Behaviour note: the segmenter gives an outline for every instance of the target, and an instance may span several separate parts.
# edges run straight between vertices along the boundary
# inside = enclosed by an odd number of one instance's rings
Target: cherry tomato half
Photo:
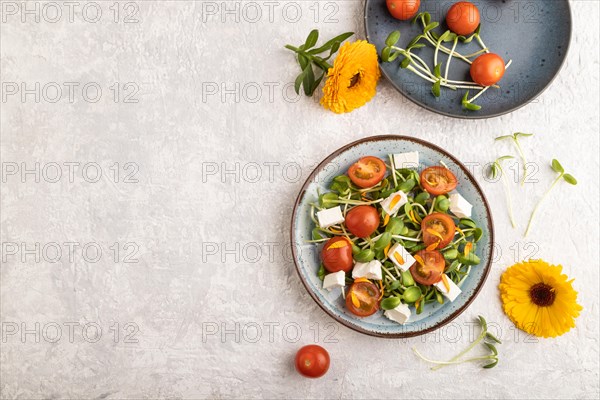
[[[348,174],[353,183],[362,188],[372,187],[382,181],[386,172],[386,167],[383,161],[377,157],[367,156],[360,159],[349,168]]]
[[[438,195],[445,194],[456,188],[458,182],[456,176],[451,171],[444,167],[434,166],[435,167],[430,167],[423,170],[420,176],[421,184],[426,191],[433,195]]]
[[[456,227],[454,222],[449,215],[437,212],[429,215],[422,220],[421,227],[424,243],[428,246],[437,243],[434,249],[441,249],[448,245],[452,240],[455,234]]]
[[[328,371],[330,364],[330,357],[327,351],[323,347],[316,345],[308,345],[299,349],[295,358],[295,366],[297,371],[303,376],[311,378],[318,378],[324,375]]]
[[[361,238],[365,238],[371,235],[378,227],[380,219],[379,214],[376,208],[368,205],[361,205],[353,208],[346,214],[345,221],[346,228],[354,235]]]
[[[363,281],[355,281],[350,287],[346,295],[346,305],[349,311],[358,316],[363,317],[370,316],[379,310],[379,305],[380,291],[378,287],[370,281],[365,280]]]
[[[445,268],[445,261],[443,256],[439,251],[433,250],[434,251],[421,250],[414,255],[416,260],[418,256],[423,261],[423,265],[417,260],[410,268],[411,274],[416,282],[423,285],[431,285],[440,281]]]
[[[503,60],[499,55],[492,53],[486,53],[476,58],[473,62],[470,68],[470,75],[475,82],[483,86],[488,86],[496,84],[503,76],[505,72],[505,64]]]
[[[342,271],[347,272],[351,270],[353,265],[352,250],[351,244],[347,238],[339,236],[330,239],[326,242],[321,252],[321,259],[325,269],[329,272],[335,272]]]
[[[386,0],[387,7],[391,15],[395,18],[401,20],[407,20],[413,18],[417,14],[420,4],[420,0]]]
[[[476,30],[480,23],[480,14],[478,9],[472,2],[462,1],[456,3],[450,7],[446,16],[446,22],[451,31],[459,35],[470,35]]]

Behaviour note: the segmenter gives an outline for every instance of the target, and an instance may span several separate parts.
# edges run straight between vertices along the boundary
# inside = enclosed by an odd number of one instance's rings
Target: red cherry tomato
[[[347,238],[339,236],[330,239],[326,242],[321,252],[321,258],[324,268],[329,272],[335,272],[342,271],[347,272],[351,270],[353,265],[352,248],[351,244]]]
[[[439,195],[447,193],[455,189],[458,182],[456,176],[451,171],[444,167],[434,166],[435,167],[430,167],[423,170],[420,176],[421,184],[426,191],[433,195]]]
[[[316,345],[308,345],[299,349],[295,358],[295,366],[297,371],[303,376],[311,378],[318,378],[324,375],[328,371],[330,364],[330,357],[327,351],[323,347]]]
[[[442,254],[438,251],[434,250],[433,251],[421,250],[414,255],[416,260],[418,256],[423,261],[423,265],[417,260],[410,268],[411,274],[416,282],[423,285],[432,285],[440,281],[445,268],[445,261]]]
[[[450,7],[446,16],[446,22],[451,31],[459,35],[464,35],[464,36],[472,34],[476,30],[480,23],[480,14],[478,8],[472,3],[466,1],[462,1],[456,3]]]
[[[375,185],[382,181],[386,172],[386,167],[383,161],[377,157],[367,156],[360,159],[349,168],[348,175],[354,184],[362,188],[367,188]]]
[[[473,62],[470,68],[470,73],[473,81],[483,86],[488,86],[496,84],[503,76],[505,72],[505,64],[503,60],[499,55],[492,53],[486,53],[476,58]]]
[[[369,236],[374,232],[375,232],[379,224],[380,219],[379,214],[376,208],[368,205],[361,205],[353,208],[346,214],[345,221],[346,228],[354,235],[361,238],[365,238]]]
[[[374,313],[379,310],[380,289],[374,284],[366,279],[364,280],[357,280],[351,285],[346,296],[346,305],[349,311],[357,316],[364,317],[374,314]]]
[[[420,0],[386,0],[386,4],[389,11],[392,16],[397,19],[402,20],[407,20],[413,18],[417,13],[420,6]]]
[[[453,220],[449,215],[437,212],[429,215],[422,220],[421,224],[421,228],[423,236],[423,241],[428,247],[436,242],[438,244],[433,249],[442,249],[450,243],[454,237],[456,228]]]

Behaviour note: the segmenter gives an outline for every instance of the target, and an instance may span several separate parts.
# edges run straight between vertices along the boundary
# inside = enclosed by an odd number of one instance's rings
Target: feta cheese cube
[[[405,153],[395,154],[393,156],[394,167],[397,169],[406,168],[412,168],[417,169],[419,165],[419,153],[416,151],[410,152]]]
[[[396,243],[389,249],[388,254],[388,258],[398,267],[404,271],[408,270],[416,261],[412,255],[399,243]]]
[[[402,303],[395,308],[391,310],[387,310],[383,313],[388,319],[392,320],[401,324],[405,324],[409,319],[411,315],[411,311],[407,305]]]
[[[455,215],[460,218],[470,218],[472,210],[472,205],[463,197],[457,192],[452,192],[449,197],[450,205],[449,210]]]
[[[393,193],[388,197],[380,203],[383,209],[387,214],[392,215],[396,213],[400,208],[402,206],[407,203],[408,199],[406,194],[402,191],[398,191]]]
[[[328,274],[324,277],[323,284],[323,288],[330,291],[336,288],[343,288],[345,285],[345,271],[339,271],[337,272]]]
[[[446,297],[452,302],[456,299],[461,292],[461,290],[448,276],[444,274],[441,280],[433,285]],[[444,280],[447,283],[449,290],[446,287]]]
[[[343,223],[345,219],[342,214],[341,206],[337,206],[332,208],[322,210],[317,212],[316,215],[319,222],[319,226],[322,228],[325,228],[342,223]]]
[[[377,260],[372,260],[372,261],[365,263],[356,262],[352,271],[352,278],[355,279],[360,278],[364,278],[376,280],[382,280],[382,264]]]

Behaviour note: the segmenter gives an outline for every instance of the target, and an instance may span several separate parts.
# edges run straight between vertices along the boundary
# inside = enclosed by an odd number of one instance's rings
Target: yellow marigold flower
[[[577,302],[577,293],[572,286],[572,280],[562,273],[562,266],[551,265],[542,260],[530,260],[512,265],[503,273],[499,287],[504,311],[516,326],[530,334],[543,337],[556,337],[568,332],[575,324],[574,319],[579,315],[582,308]]]
[[[324,107],[336,113],[344,113],[349,112],[364,105],[375,95],[377,83],[380,77],[377,52],[375,46],[362,40],[351,43],[347,42],[341,47],[332,67],[328,70],[326,83],[323,89],[323,96],[320,102]]]

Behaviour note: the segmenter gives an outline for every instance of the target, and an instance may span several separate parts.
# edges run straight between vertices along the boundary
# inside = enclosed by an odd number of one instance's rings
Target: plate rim
[[[334,151],[316,166],[303,184],[296,198],[293,209],[290,230],[290,242],[295,269],[305,289],[318,306],[328,315],[342,325],[357,332],[371,336],[390,339],[396,339],[420,336],[439,329],[452,321],[464,312],[472,303],[479,294],[486,282],[492,266],[495,248],[494,243],[494,224],[490,206],[482,189],[474,177],[461,161],[447,151],[436,145],[425,140],[410,136],[389,134],[364,137],[343,146]],[[488,262],[486,263],[481,282],[477,285],[473,294],[464,305],[453,312],[446,318],[428,328],[418,331],[394,333],[384,333],[372,331],[351,324],[329,311],[310,288],[302,275],[298,260],[298,255],[294,238],[296,219],[298,208],[306,193],[307,188],[313,179],[325,165],[341,154],[358,145],[369,142],[387,141],[388,140],[404,140],[422,145],[440,153],[452,160],[472,182],[477,193],[481,196],[489,221],[490,230],[489,235],[491,245]]]
[[[436,114],[452,118],[471,120],[478,120],[496,118],[513,112],[525,106],[543,94],[552,84],[556,79],[564,67],[571,46],[573,27],[573,18],[572,11],[569,0],[561,0],[566,4],[568,11],[568,23],[569,25],[567,46],[559,66],[555,74],[537,94],[530,101],[524,102],[505,111],[484,116],[472,114],[458,115],[436,109],[408,95],[393,81],[385,70],[380,67],[381,73],[401,95],[413,103],[427,110]],[[374,45],[370,38],[369,30],[367,24],[368,5],[377,0],[366,0],[363,9],[365,35],[368,42]],[[381,66],[380,58],[378,53],[378,65]]]

